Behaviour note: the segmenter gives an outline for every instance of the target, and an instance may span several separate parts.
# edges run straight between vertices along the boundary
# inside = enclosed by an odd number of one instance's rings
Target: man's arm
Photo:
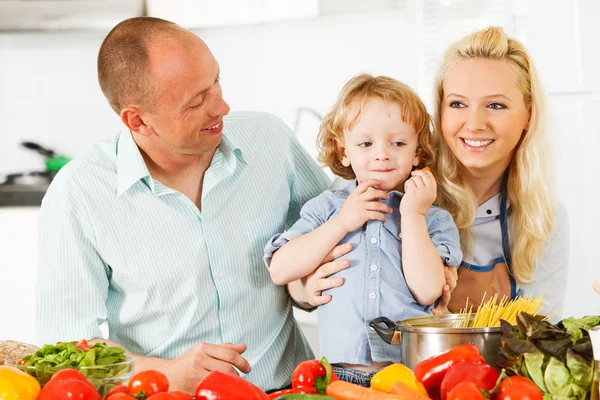
[[[269,269],[273,282],[279,285],[287,284],[295,280],[302,278],[316,270],[326,255],[331,252],[334,246],[345,236],[346,232],[334,217],[322,225],[313,230],[286,243],[278,250],[273,255]]]
[[[42,204],[40,216],[39,235],[40,250],[36,286],[36,331],[39,344],[61,341],[78,341],[82,339],[101,336],[99,325],[107,320],[106,299],[108,292],[108,270],[96,249],[94,231],[91,225],[76,211],[68,207],[60,194],[65,188],[60,187],[53,191],[52,186]]]
[[[234,374],[238,374],[237,370],[248,374],[251,368],[247,360],[240,355],[246,350],[246,344],[216,344],[200,343],[189,350],[176,359],[166,359],[144,356],[129,352],[125,354],[135,359],[134,368],[135,372],[146,370],[156,370],[165,374],[169,381],[171,391],[178,390],[193,394],[195,389],[202,379],[211,372],[217,370]],[[120,346],[117,343],[100,338],[96,338],[88,342],[92,344],[104,342],[112,346]]]

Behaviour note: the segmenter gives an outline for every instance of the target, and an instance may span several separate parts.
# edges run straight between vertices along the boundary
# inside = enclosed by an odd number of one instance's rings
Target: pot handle
[[[396,324],[392,321],[386,317],[378,317],[370,322],[369,326],[376,331],[376,332],[386,343],[394,345],[400,345],[402,342],[402,338],[401,331],[396,329]],[[385,328],[378,325],[383,322],[387,327]]]

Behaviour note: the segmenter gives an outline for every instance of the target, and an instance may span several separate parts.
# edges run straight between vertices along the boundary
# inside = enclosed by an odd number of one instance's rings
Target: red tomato
[[[73,379],[69,379],[58,382],[50,388],[48,390],[47,385],[41,390],[39,400],[101,400],[101,396],[90,382]]]
[[[141,392],[145,393],[147,397],[149,397],[158,393],[168,392],[169,384],[167,377],[161,372],[154,370],[147,370],[135,374],[130,380],[128,386],[130,394],[135,395]]]
[[[89,351],[91,348],[88,343],[87,340],[83,339],[80,342],[75,345],[75,349],[76,348],[85,352]]]
[[[81,381],[85,382],[91,386],[91,385],[82,373],[76,370],[72,369],[63,369],[53,374],[51,378],[44,386],[44,390],[49,390],[53,388],[57,383],[69,380]]]
[[[106,396],[106,399],[110,398],[118,393],[124,394],[128,397],[124,397],[120,396],[116,399],[113,400],[116,400],[121,399],[130,398],[129,391],[128,387],[124,385],[117,385],[110,390]]]
[[[543,395],[540,389],[529,379],[519,376],[514,376],[505,379],[501,382],[498,389],[499,393],[495,396],[495,400],[543,400]]]
[[[132,396],[127,392],[128,393],[122,392],[118,392],[111,394],[107,395],[106,400],[136,400],[136,398]]]
[[[184,392],[180,391],[174,391],[169,393],[174,396],[179,400],[192,400],[192,396]]]
[[[180,399],[176,396],[178,395],[173,395],[173,393],[161,392],[151,396],[152,399],[155,400],[175,400]]]
[[[480,389],[472,382],[462,382],[457,385],[449,392],[447,396],[447,400],[486,400],[486,398]]]

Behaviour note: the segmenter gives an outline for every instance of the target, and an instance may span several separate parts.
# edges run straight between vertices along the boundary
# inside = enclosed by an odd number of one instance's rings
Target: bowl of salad
[[[105,343],[97,343],[90,346],[84,339],[80,342],[60,342],[55,345],[47,344],[34,353],[15,360],[7,360],[3,364],[17,368],[36,378],[42,387],[46,384],[53,374],[60,370],[69,368],[80,371],[96,388],[103,397],[115,386],[126,383],[133,374],[134,358],[125,355],[125,349],[117,346],[110,346]]]

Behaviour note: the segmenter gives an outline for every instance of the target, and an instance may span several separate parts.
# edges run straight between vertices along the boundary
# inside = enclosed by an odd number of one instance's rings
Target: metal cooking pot
[[[463,320],[459,314],[447,314],[445,315],[427,316],[408,319],[395,323],[386,317],[380,317],[370,322],[371,326],[385,342],[395,345],[401,345],[402,363],[412,369],[420,362],[424,360],[461,344],[470,343],[477,347],[488,364],[496,366],[497,362],[505,359],[500,355],[501,341],[501,327],[473,328],[456,328]],[[383,322],[385,327],[380,326]]]

